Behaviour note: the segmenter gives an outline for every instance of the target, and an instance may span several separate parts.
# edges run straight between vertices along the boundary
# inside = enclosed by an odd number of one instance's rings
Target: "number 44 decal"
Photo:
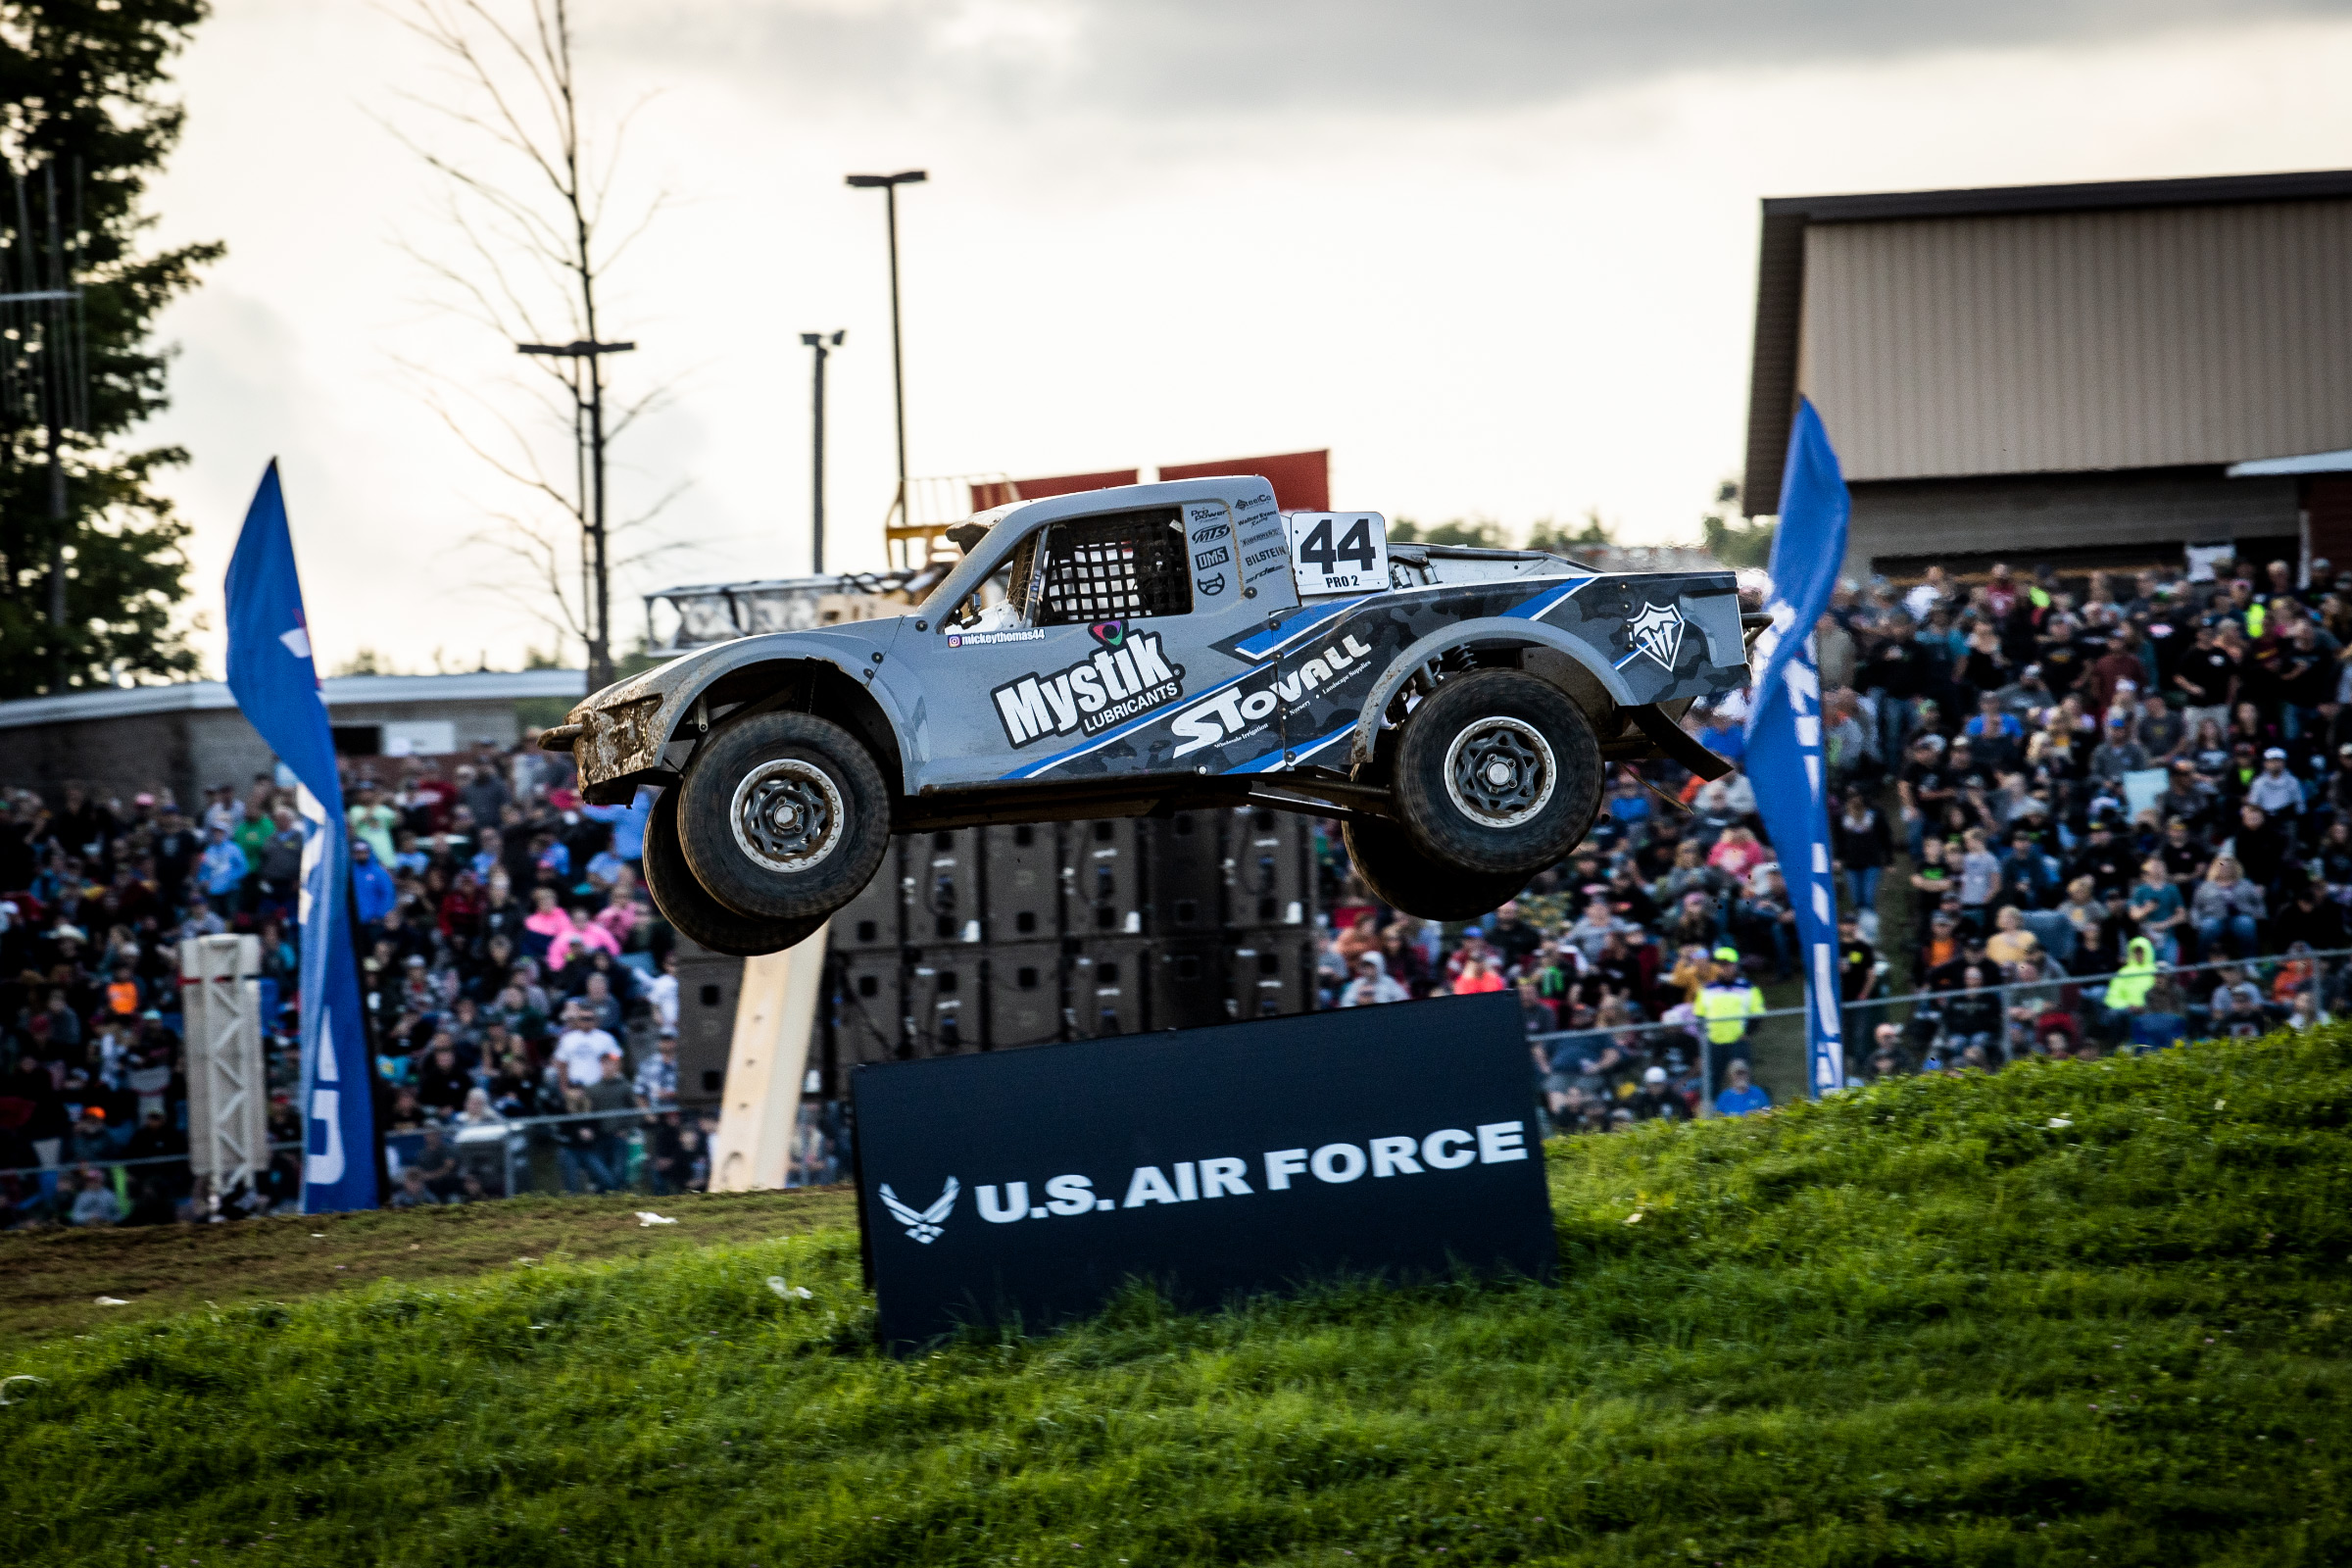
[[[1389,585],[1389,565],[1385,519],[1380,514],[1285,513],[1298,589],[1302,598],[1386,590]]]

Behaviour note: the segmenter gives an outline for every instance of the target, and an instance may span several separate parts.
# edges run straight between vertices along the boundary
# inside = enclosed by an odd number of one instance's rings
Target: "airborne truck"
[[[541,744],[573,753],[588,801],[623,805],[644,785],[661,788],[643,850],[647,888],[679,931],[717,951],[750,955],[794,945],[864,888],[895,831],[1125,815],[1243,803],[1338,817],[1353,863],[1384,902],[1426,918],[1460,918],[1489,910],[1580,843],[1599,807],[1605,763],[1667,757],[1711,779],[1728,766],[1679,727],[1690,702],[1745,684],[1747,630],[1731,572],[1600,573],[1557,554],[1389,542],[1380,514],[1282,513],[1265,479],[1238,475],[1115,488],[999,507],[951,531],[963,557],[906,615],[738,638],[697,651],[587,697]]]

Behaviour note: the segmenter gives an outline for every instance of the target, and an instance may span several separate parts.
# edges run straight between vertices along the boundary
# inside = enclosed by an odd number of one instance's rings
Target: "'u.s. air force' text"
[[[1254,1173],[1249,1160],[1236,1155],[1136,1167],[1127,1180],[1123,1200],[1097,1194],[1092,1177],[1081,1174],[1056,1175],[1043,1183],[1043,1201],[1033,1204],[1026,1180],[977,1188],[980,1216],[994,1224],[1141,1207],[1153,1204],[1258,1196],[1254,1175],[1268,1194],[1290,1190],[1298,1177],[1338,1186],[1366,1178],[1406,1177],[1529,1158],[1522,1121],[1481,1124],[1473,1132],[1447,1127],[1418,1139],[1410,1136],[1375,1137],[1363,1145],[1334,1142],[1311,1151],[1301,1148],[1265,1152]]]

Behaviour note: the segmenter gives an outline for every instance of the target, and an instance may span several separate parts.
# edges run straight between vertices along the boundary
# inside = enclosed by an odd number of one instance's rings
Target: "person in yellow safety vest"
[[[2162,969],[2155,959],[2153,943],[2145,937],[2133,937],[2127,945],[2128,960],[2108,982],[2105,992],[2105,1005],[2115,1013],[2142,1007]]]
[[[1740,967],[1740,956],[1736,949],[1725,945],[1714,950],[1715,977],[1703,987],[1693,1005],[1693,1012],[1704,1025],[1709,1055],[1717,1061],[1745,1056],[1744,1041],[1748,1019],[1765,1011],[1761,992],[1744,978]]]

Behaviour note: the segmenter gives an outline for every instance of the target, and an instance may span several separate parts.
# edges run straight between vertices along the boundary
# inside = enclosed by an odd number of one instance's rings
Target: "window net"
[[[1191,597],[1182,530],[1175,509],[1154,509],[1054,525],[1051,530],[1045,578],[1032,624],[1047,625],[1189,613]]]

